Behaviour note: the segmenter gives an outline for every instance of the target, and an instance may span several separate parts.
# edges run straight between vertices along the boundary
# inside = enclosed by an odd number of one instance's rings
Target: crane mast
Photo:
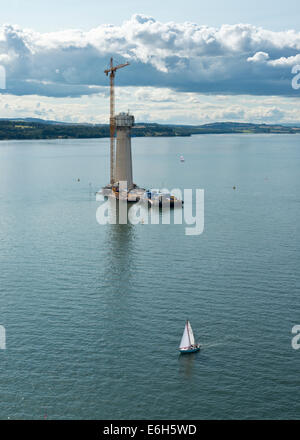
[[[113,65],[113,59],[111,56],[110,63],[110,68],[104,71],[107,77],[109,74],[110,80],[110,182],[112,186],[115,182],[114,175],[114,170],[115,148],[115,99],[114,80],[116,72],[119,69],[125,67],[129,65],[129,63],[120,64],[116,66]]]

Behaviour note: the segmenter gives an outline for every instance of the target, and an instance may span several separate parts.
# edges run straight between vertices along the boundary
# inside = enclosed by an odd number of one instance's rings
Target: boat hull
[[[182,207],[184,203],[182,200],[178,200],[174,201],[172,200],[168,200],[170,201],[166,201],[166,205],[165,208],[169,208],[167,207],[173,208],[178,207]],[[157,200],[147,199],[148,205],[150,207],[157,207],[161,209],[163,209],[164,208],[163,203],[161,200]]]
[[[181,354],[185,354],[194,353],[200,351],[200,346],[197,347],[185,349],[179,349],[179,350]]]

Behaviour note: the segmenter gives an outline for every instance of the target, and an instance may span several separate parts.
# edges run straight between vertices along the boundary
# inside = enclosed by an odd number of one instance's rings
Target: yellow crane
[[[105,70],[104,71],[105,75],[110,77],[110,182],[113,186],[114,182],[114,162],[115,150],[114,146],[115,130],[115,102],[114,80],[116,72],[119,69],[128,66],[129,64],[128,62],[114,66],[113,63],[113,59],[111,56],[110,63],[110,68]]]

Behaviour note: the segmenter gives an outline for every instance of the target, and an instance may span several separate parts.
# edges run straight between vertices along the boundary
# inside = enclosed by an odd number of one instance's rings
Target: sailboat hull
[[[200,346],[198,346],[196,347],[184,349],[179,349],[180,353],[183,354],[194,353],[199,351],[200,350]]]

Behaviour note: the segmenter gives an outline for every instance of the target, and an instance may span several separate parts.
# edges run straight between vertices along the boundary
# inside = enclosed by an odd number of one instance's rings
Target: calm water
[[[189,138],[142,138],[133,140],[135,182],[146,187],[201,188],[205,189],[205,232],[200,236],[186,237],[183,225],[114,225],[100,226],[96,221],[97,204],[93,192],[108,182],[108,140],[0,142],[0,323],[6,327],[7,349],[0,351],[0,418],[99,419],[167,418],[171,419],[296,418],[300,416],[300,352],[291,348],[291,327],[300,323],[299,303],[300,219],[300,137],[289,135],[208,135]],[[179,357],[177,350],[187,316],[204,347],[197,355]],[[186,158],[185,164],[178,161],[181,154]]]

